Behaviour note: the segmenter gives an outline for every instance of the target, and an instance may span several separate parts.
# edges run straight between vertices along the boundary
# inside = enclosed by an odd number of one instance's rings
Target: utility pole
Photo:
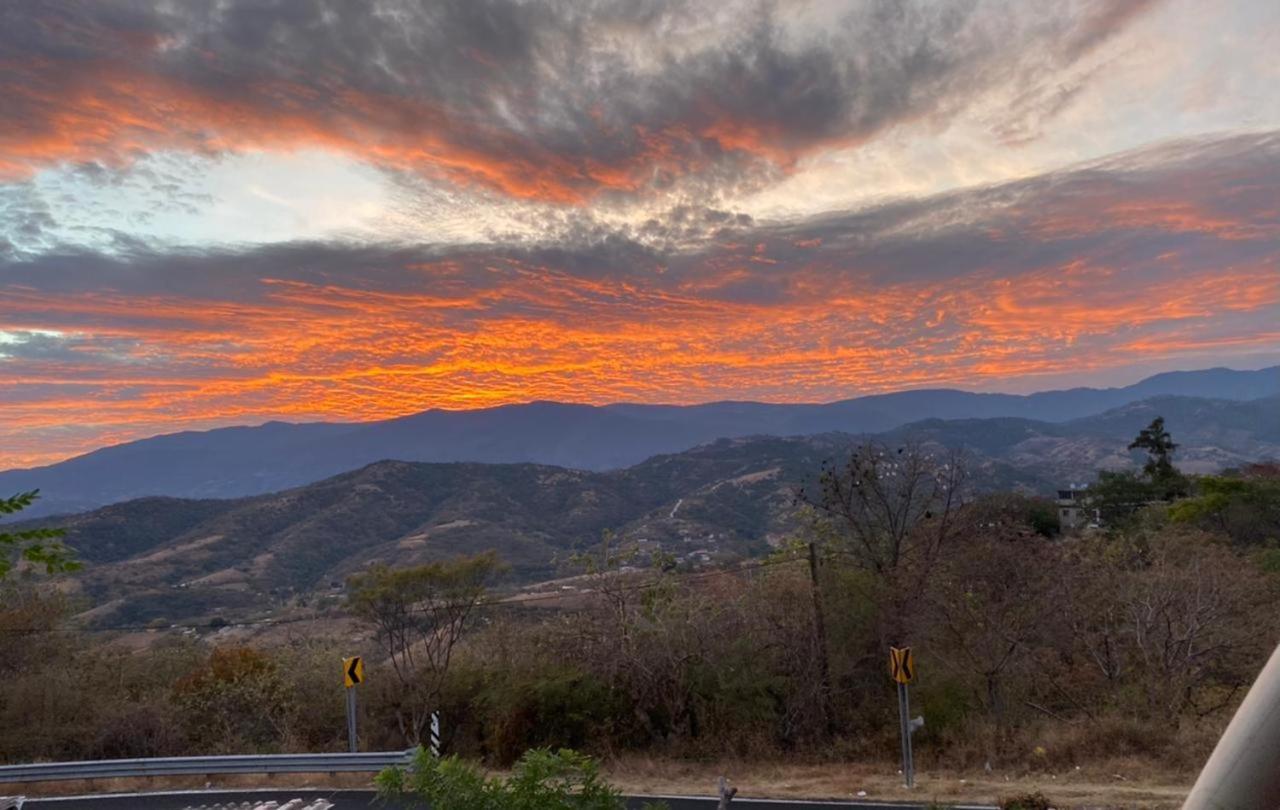
[[[819,671],[819,685],[821,692],[821,706],[824,716],[827,735],[832,736],[835,731],[835,721],[831,698],[831,692],[827,638],[821,596],[816,545],[813,540],[807,544],[813,606],[813,621],[816,640]]]

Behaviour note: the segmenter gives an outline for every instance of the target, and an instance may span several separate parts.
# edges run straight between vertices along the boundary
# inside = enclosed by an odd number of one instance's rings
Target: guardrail
[[[376,772],[395,765],[409,765],[415,749],[404,751],[386,752],[307,754],[207,756],[42,763],[0,766],[0,783],[192,775],[361,772]]]

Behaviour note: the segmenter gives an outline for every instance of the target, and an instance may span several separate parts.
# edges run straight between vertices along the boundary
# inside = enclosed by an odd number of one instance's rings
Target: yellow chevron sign
[[[900,648],[890,647],[890,673],[893,680],[901,684],[908,684],[915,678],[915,666],[913,653],[910,647]]]
[[[345,687],[351,688],[363,682],[364,680],[364,670],[362,657],[343,658],[343,671]]]

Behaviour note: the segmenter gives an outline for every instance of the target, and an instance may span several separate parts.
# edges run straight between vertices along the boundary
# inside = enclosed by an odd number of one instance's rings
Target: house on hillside
[[[1058,489],[1056,503],[1062,532],[1070,532],[1080,530],[1092,522],[1086,503],[1088,492],[1087,487],[1079,487],[1073,484],[1068,489]]]

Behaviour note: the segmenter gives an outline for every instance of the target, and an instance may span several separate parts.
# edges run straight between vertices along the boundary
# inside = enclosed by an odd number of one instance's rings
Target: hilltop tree
[[[1165,427],[1165,422],[1163,416],[1157,416],[1148,427],[1142,429],[1137,436],[1128,446],[1129,450],[1146,450],[1148,457],[1143,469],[1144,474],[1154,481],[1165,479],[1178,474],[1172,462],[1173,453],[1178,447]]]
[[[64,530],[52,528],[36,528],[12,532],[0,531],[0,581],[5,580],[14,568],[16,558],[38,567],[43,567],[47,575],[78,570],[81,566],[73,557],[72,552],[58,540],[64,535]],[[13,515],[30,506],[38,497],[38,489],[0,500],[0,515]]]
[[[1113,527],[1126,523],[1150,503],[1173,501],[1186,496],[1190,489],[1190,481],[1173,465],[1173,454],[1178,446],[1165,426],[1164,417],[1156,417],[1128,446],[1128,450],[1146,450],[1147,459],[1140,474],[1129,471],[1100,471],[1097,482],[1090,487],[1089,503],[1098,510],[1104,522]]]
[[[496,555],[491,552],[475,556],[399,569],[380,564],[350,578],[348,604],[353,613],[374,626],[377,640],[402,688],[396,714],[401,733],[411,745],[419,745],[433,707],[437,705],[453,652],[474,610],[483,601],[487,584],[501,567]]]

